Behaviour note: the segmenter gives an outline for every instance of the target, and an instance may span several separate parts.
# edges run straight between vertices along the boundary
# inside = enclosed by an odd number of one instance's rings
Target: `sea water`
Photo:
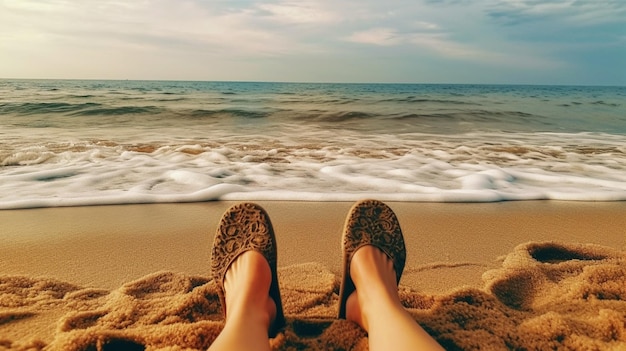
[[[30,80],[0,80],[0,209],[111,204],[243,200],[351,201],[364,198],[392,201],[479,202],[546,199],[592,201],[626,201],[626,87],[481,85],[331,84],[223,82]]]

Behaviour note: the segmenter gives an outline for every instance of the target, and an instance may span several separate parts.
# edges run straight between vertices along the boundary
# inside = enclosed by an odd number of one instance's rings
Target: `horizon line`
[[[272,84],[322,84],[357,85],[472,85],[495,86],[545,86],[584,87],[626,87],[626,85],[598,84],[579,84],[547,83],[451,83],[415,82],[352,82],[312,81],[280,81],[244,80],[204,80],[182,79],[131,79],[109,78],[12,78],[0,77],[0,80],[43,81],[104,81],[119,82],[123,81],[136,82],[184,82],[207,83],[231,83]]]

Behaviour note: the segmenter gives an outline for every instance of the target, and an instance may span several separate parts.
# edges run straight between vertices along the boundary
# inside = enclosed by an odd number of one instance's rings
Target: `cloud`
[[[510,67],[540,68],[544,69],[560,67],[563,63],[553,59],[541,58],[526,51],[507,47],[508,51],[502,51],[472,46],[450,39],[448,34],[439,32],[421,33],[417,32],[409,33],[402,33],[391,28],[373,28],[373,29],[354,33],[345,40],[355,43],[389,47],[393,46],[412,47],[416,50],[431,52],[442,59],[487,64],[496,64],[501,66]]]
[[[0,77],[37,70],[60,71],[63,64],[69,73],[77,63],[97,73],[105,69],[127,73],[133,69],[148,72],[153,66],[157,76],[174,67],[188,76],[197,77],[198,66],[208,72],[233,72],[257,70],[264,78],[272,72],[296,72],[299,79],[307,75],[313,78],[332,67],[338,72],[357,67],[377,67],[379,80],[387,70],[390,77],[408,77],[413,71],[432,72],[444,76],[450,67],[475,77],[492,75],[490,68],[520,72],[561,70],[578,65],[582,69],[590,69],[595,59],[609,54],[620,56],[626,34],[626,1],[620,0],[344,0],[143,0],[0,0]],[[361,73],[366,81],[373,70],[364,69]],[[409,72],[395,72],[401,66]]]
[[[341,19],[333,12],[323,8],[318,2],[312,1],[304,1],[296,2],[287,1],[280,3],[261,3],[255,6],[262,11],[261,15],[269,16],[269,20],[279,23],[294,24],[323,24],[336,22]]]
[[[609,23],[624,22],[626,17],[626,2],[619,0],[605,0],[601,1],[593,0],[502,0],[498,0],[492,4],[487,11],[488,15],[504,24],[515,25],[529,22],[542,21],[554,21],[565,22],[573,26],[584,26],[597,25]]]
[[[38,41],[46,46],[65,45],[75,48],[80,46],[109,45],[118,49],[149,50],[161,50],[166,48],[193,51],[206,54],[217,53],[232,55],[256,54],[261,55],[283,55],[295,50],[315,50],[309,45],[298,41],[291,35],[276,28],[278,24],[308,23],[330,20],[330,16],[310,7],[282,4],[269,5],[252,3],[247,6],[232,7],[225,2],[208,3],[189,0],[172,1],[160,0],[149,1],[87,0],[79,2],[56,0],[6,0],[5,6],[12,15],[11,23],[0,24],[0,29],[4,27],[19,41],[31,45]]]
[[[425,21],[415,21],[413,24],[414,27],[417,28],[425,30],[436,30],[440,29],[440,25],[433,23]]]
[[[401,38],[395,30],[391,28],[372,28],[370,29],[356,32],[345,38],[347,41],[364,44],[370,44],[382,46],[396,45],[401,44],[404,40],[404,38]]]

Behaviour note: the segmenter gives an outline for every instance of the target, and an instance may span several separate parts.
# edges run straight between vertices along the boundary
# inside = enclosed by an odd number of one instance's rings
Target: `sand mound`
[[[449,350],[547,350],[626,350],[626,256],[623,252],[599,246],[550,243],[522,244],[503,259],[502,268],[484,273],[485,289],[461,289],[443,296],[425,295],[401,286],[401,300],[418,322]],[[56,280],[10,276],[0,277],[0,350],[35,350],[45,348],[55,350],[203,350],[209,346],[221,330],[222,323],[215,284],[204,277],[193,277],[171,272],[158,272],[111,291],[83,288]],[[274,348],[284,350],[326,350],[367,349],[367,335],[353,323],[334,319],[338,302],[339,278],[319,264],[311,263],[281,268],[280,275],[287,326],[272,342]],[[54,325],[46,335],[45,321]]]

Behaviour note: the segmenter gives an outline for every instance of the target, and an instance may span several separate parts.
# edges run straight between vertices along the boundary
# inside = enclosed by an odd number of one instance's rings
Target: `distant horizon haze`
[[[120,79],[112,78],[108,79],[88,78],[12,78],[0,77],[0,80],[11,81],[17,81],[21,80],[28,81],[87,81],[91,82],[98,81],[109,81],[113,82],[117,81],[142,82],[180,82],[213,83],[234,83],[267,84],[303,84],[322,85],[326,84],[331,85],[413,85],[417,86],[422,85],[426,86],[431,85],[448,85],[452,86],[456,85],[479,86],[537,86],[556,87],[560,86],[567,87],[626,87],[626,84],[622,85],[600,84],[539,84],[517,83],[465,83],[443,82],[438,83],[418,82],[345,82],[339,81],[335,82],[331,81],[289,81],[233,80],[204,80],[182,79]]]

